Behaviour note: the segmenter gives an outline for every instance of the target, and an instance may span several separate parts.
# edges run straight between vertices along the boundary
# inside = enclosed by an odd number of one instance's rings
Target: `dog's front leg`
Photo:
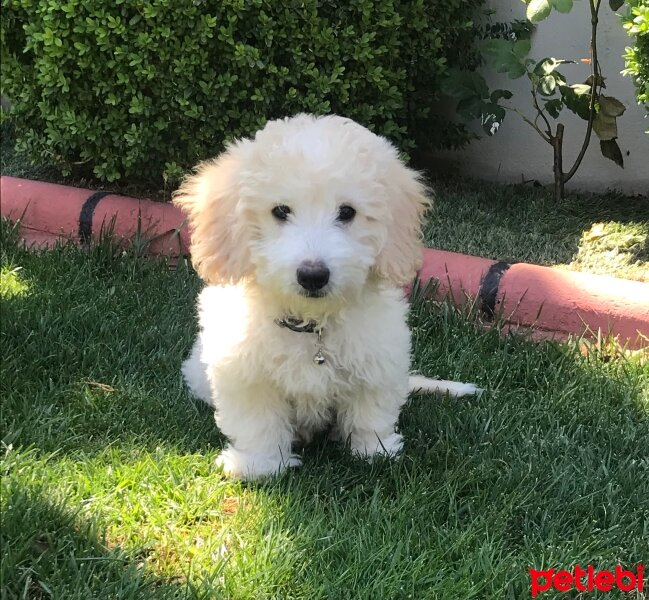
[[[219,386],[219,393],[215,403],[217,407],[215,418],[218,426],[229,439],[229,443],[217,460],[217,464],[222,466],[225,474],[231,477],[241,479],[253,479],[275,474],[287,467],[301,465],[300,458],[290,453],[293,434],[290,403],[268,384],[240,384]]]
[[[402,449],[402,436],[396,432],[396,426],[399,414],[399,410],[405,401],[404,397],[395,390],[367,386],[360,389],[355,396],[350,398],[339,407],[337,420],[339,432],[343,441],[349,442],[352,452],[362,457],[369,459],[378,454],[393,456],[397,455]]]

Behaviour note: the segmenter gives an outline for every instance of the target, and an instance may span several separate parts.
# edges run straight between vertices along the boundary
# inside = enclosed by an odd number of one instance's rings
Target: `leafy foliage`
[[[507,90],[496,90],[490,92],[484,79],[477,72],[465,72],[458,70],[451,70],[448,76],[442,83],[442,90],[445,94],[458,100],[456,111],[461,117],[468,121],[480,119],[483,130],[489,135],[493,135],[497,130],[505,117],[505,109],[497,103],[502,98],[509,99],[513,95]]]
[[[592,76],[584,83],[568,84],[566,77],[557,69],[562,65],[573,63],[575,61],[546,57],[537,62],[527,57],[530,49],[530,42],[526,40],[491,39],[484,43],[483,50],[488,62],[497,72],[507,73],[512,80],[526,75],[530,81],[536,110],[540,119],[546,113],[554,119],[558,119],[564,107],[571,111],[586,121],[590,121],[592,96],[595,92],[594,107],[593,129],[600,140],[610,142],[616,146],[617,129],[616,118],[624,113],[626,107],[614,97],[604,95],[601,90],[606,87],[602,77],[598,77],[596,86],[592,87]],[[616,157],[615,161],[621,166],[621,152],[608,153],[608,143],[607,151],[602,153],[608,158]],[[547,134],[551,138],[552,132],[548,126]]]
[[[649,114],[649,4],[642,0],[626,0],[630,10],[622,17],[624,27],[630,36],[636,37],[633,45],[626,48],[624,56],[626,69],[622,73],[632,77],[636,86],[638,103],[643,104]]]
[[[2,35],[2,91],[13,103],[11,114],[22,150],[35,158],[61,164],[68,172],[74,164],[86,165],[100,180],[175,178],[195,162],[218,152],[226,140],[251,134],[268,120],[301,112],[345,114],[395,141],[406,152],[418,145],[457,146],[469,139],[466,131],[430,111],[430,100],[438,94],[440,80],[450,66],[472,68],[477,56],[470,49],[476,30],[467,15],[485,0],[440,0],[436,2],[387,0],[330,1],[214,0],[162,0],[106,3],[98,0],[10,0],[3,2]]]
[[[505,108],[498,103],[501,99],[509,100],[513,94],[508,90],[497,89],[490,93],[486,82],[480,74],[474,71],[469,72],[456,68],[451,68],[442,82],[441,90],[445,95],[458,100],[455,112],[466,121],[479,119],[484,131],[489,135],[494,135],[500,127],[506,116]],[[530,51],[530,39],[534,26],[528,21],[515,20],[511,22],[490,22],[484,29],[482,37],[484,41],[481,46],[483,56],[499,57],[502,64],[499,72],[507,72],[512,79],[525,73],[525,68],[520,62],[520,57]],[[490,17],[489,11],[485,11],[486,16]]]
[[[484,28],[483,39],[490,38],[488,39],[497,38],[518,40],[529,39],[534,29],[534,25],[527,20],[515,20],[507,22],[491,22]],[[485,11],[488,16],[491,16],[489,12]]]
[[[528,56],[531,46],[528,36],[502,35],[497,28],[493,36],[482,44],[482,51],[487,63],[498,73],[507,73],[512,80],[525,76],[530,80],[534,113],[534,119],[523,118],[546,142],[553,146],[555,154],[555,182],[558,196],[563,193],[563,184],[573,176],[581,161],[593,130],[600,140],[600,148],[603,156],[623,167],[623,155],[617,143],[617,118],[623,114],[626,107],[616,98],[604,94],[605,81],[600,72],[595,45],[596,36],[591,28],[591,45],[593,72],[585,82],[570,84],[558,68],[576,61],[549,57],[536,61]],[[519,112],[515,107],[498,105],[499,100],[512,98],[512,93],[506,90],[497,90],[491,95],[483,77],[475,73],[470,74],[471,86],[461,85],[460,80],[468,77],[464,72],[452,70],[442,89],[447,95],[459,99],[457,113],[466,120],[480,118],[485,132],[490,135],[495,134],[506,115],[505,108]],[[558,123],[553,130],[550,119],[558,120],[564,107],[588,122],[586,138],[573,168],[567,173],[560,172],[563,134],[563,125]],[[532,25],[544,20],[555,10],[561,13],[568,13],[572,8],[574,0],[523,0],[527,5],[527,17]],[[591,27],[598,27],[599,0],[591,0]],[[610,8],[616,11],[620,4],[620,0],[609,0]],[[638,25],[641,19],[636,19],[634,27]]]

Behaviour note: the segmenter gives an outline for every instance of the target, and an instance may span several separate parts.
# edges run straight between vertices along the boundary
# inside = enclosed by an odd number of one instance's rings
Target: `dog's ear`
[[[239,175],[241,163],[239,148],[232,146],[217,158],[203,162],[196,168],[195,173],[187,177],[174,195],[174,204],[182,209],[187,215],[191,233],[191,250],[192,262],[200,277],[210,284],[234,283],[247,275],[250,269],[249,253],[245,228],[239,205]]]
[[[422,257],[421,224],[424,213],[431,204],[429,192],[417,172],[406,167],[396,156],[390,167],[383,172],[384,184],[387,191],[389,205],[388,214],[389,219],[386,242],[376,260],[374,271],[378,276],[400,286],[411,282],[421,265]]]

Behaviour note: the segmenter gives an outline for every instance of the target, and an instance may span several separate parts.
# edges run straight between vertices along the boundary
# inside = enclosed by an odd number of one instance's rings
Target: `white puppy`
[[[411,390],[439,391],[457,395],[476,393],[474,385],[410,377],[410,336],[406,321],[408,309],[402,286],[412,280],[421,261],[420,221],[430,201],[417,173],[405,167],[392,144],[352,121],[336,116],[317,117],[303,115],[269,122],[254,138],[234,142],[220,157],[202,164],[180,187],[174,202],[187,212],[192,233],[192,260],[199,274],[208,284],[199,297],[200,334],[182,370],[191,392],[215,408],[216,423],[230,442],[219,458],[226,474],[249,479],[270,474],[301,462],[292,452],[292,442],[309,440],[313,433],[334,423],[339,438],[349,443],[353,451],[368,458],[376,454],[396,455],[402,448],[402,436],[395,430],[401,406]]]

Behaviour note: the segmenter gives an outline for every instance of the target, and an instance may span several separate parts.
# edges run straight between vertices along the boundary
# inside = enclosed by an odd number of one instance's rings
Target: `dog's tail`
[[[448,394],[456,397],[468,395],[477,395],[481,394],[483,390],[475,385],[470,383],[466,383],[451,381],[433,379],[418,375],[410,375],[409,380],[410,391],[414,393],[435,393]]]

